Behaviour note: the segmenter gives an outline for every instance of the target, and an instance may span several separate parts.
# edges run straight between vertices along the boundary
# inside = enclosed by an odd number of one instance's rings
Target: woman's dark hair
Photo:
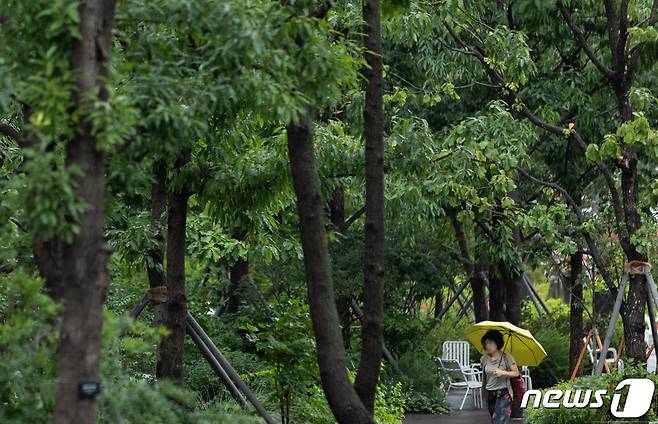
[[[489,330],[482,336],[481,341],[481,342],[484,347],[486,341],[488,340],[493,341],[496,345],[498,350],[502,349],[504,345],[504,342],[502,334],[497,330]]]

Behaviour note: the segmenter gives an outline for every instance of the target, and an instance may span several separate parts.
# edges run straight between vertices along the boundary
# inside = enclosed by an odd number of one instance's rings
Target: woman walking
[[[518,368],[514,359],[509,353],[505,353],[501,351],[504,345],[503,336],[498,330],[489,330],[481,337],[481,342],[485,352],[480,361],[483,372],[483,398],[486,399],[489,413],[491,417],[492,424],[506,424],[511,422],[513,392],[510,379],[520,375]]]

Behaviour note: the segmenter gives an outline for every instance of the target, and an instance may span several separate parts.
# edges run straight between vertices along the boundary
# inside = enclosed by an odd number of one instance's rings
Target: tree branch
[[[562,0],[557,0],[557,4],[564,19],[567,24],[592,63],[606,78],[611,79],[615,76],[614,72],[603,64],[596,56],[592,48],[588,43],[584,34],[574,22],[572,17],[564,4]]]
[[[605,180],[611,195],[611,200],[615,217],[616,229],[620,236],[625,236],[626,232],[622,224],[624,220],[623,210],[613,173],[605,163],[602,161],[597,164]],[[464,48],[472,52],[479,60],[484,67],[489,76],[503,88],[506,86],[506,81],[502,76],[488,65],[484,59],[485,55],[483,51],[467,44],[445,20],[443,24],[455,40]],[[511,96],[519,104],[522,114],[536,126],[556,135],[563,136],[563,128],[545,121],[530,111],[517,92],[510,91]],[[576,130],[573,129],[569,137],[574,140],[584,153],[587,148],[587,144]]]
[[[517,171],[534,183],[556,190],[561,194],[572,209],[576,217],[579,226],[583,225],[585,221],[581,213],[580,207],[567,190],[555,183],[544,181],[531,175],[526,171],[520,167],[516,167]],[[582,230],[582,235],[588,246],[589,252],[601,274],[601,275],[609,290],[614,294],[616,293],[616,288],[613,283],[613,279],[603,262],[602,258],[590,233],[585,230]]]

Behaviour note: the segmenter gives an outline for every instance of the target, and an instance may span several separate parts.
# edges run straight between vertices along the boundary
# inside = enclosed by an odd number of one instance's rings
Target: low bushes
[[[647,373],[646,369],[635,367],[628,367],[622,372],[602,375],[598,377],[588,376],[578,378],[573,381],[565,381],[546,389],[542,393],[552,389],[567,390],[588,390],[607,389],[607,395],[603,397],[604,406],[597,408],[560,408],[550,409],[542,407],[532,408],[532,398],[526,411],[527,420],[528,424],[585,424],[599,422],[616,422],[620,419],[615,417],[610,413],[610,405],[614,391],[618,383],[627,378],[650,378],[654,383],[658,383],[658,376]],[[639,422],[655,421],[658,417],[654,394],[654,402],[646,415]],[[626,394],[622,394],[621,406],[625,400]]]

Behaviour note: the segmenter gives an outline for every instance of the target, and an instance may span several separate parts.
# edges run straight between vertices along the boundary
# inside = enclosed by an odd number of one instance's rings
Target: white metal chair
[[[442,346],[442,354],[441,359],[446,360],[452,360],[456,361],[460,364],[462,368],[472,368],[470,361],[470,343],[466,341],[445,341]]]
[[[460,405],[460,410],[463,409],[465,401],[469,394],[472,394],[475,408],[482,408],[482,397],[481,393],[482,385],[482,372],[478,370],[463,367],[458,361],[451,359],[441,359],[437,358],[440,368],[447,378],[449,384],[446,395],[454,388],[459,389],[466,389]]]
[[[529,368],[526,366],[522,366],[521,369],[521,376],[524,381],[526,388],[526,390],[532,390],[533,386],[532,385],[532,377],[531,379]]]

